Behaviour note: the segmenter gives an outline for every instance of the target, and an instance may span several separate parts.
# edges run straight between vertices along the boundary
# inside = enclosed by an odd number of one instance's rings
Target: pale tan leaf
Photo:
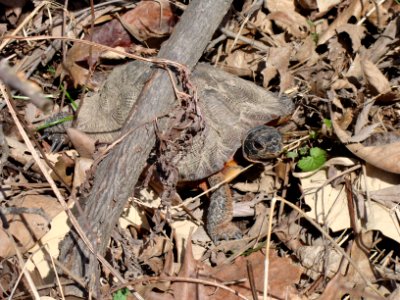
[[[300,38],[304,38],[307,36],[309,27],[305,18],[299,14],[295,12],[287,11],[277,11],[275,12],[271,12],[268,16],[269,19],[275,21],[277,25],[281,27],[289,33],[295,37]],[[267,1],[270,2],[275,2],[273,1]]]
[[[267,88],[268,87],[271,80],[278,74],[278,70],[273,66],[268,66],[262,70],[261,73],[263,76],[263,87]]]
[[[308,62],[305,64],[309,65],[313,65],[319,60],[319,56],[316,52],[315,50],[315,46],[316,46],[312,36],[311,35],[307,37],[299,47],[294,49],[296,52],[294,55],[294,60],[298,60],[300,64],[304,62]]]
[[[361,62],[361,56],[358,54],[357,53],[349,68],[346,73],[346,78],[353,80],[351,81],[356,81],[361,85],[363,82],[363,77],[364,79],[363,72]]]
[[[390,91],[391,90],[391,86],[388,80],[385,76],[375,64],[366,58],[361,60],[361,64],[364,75],[367,82],[375,89],[377,93],[382,94]]]
[[[296,37],[300,37],[305,38],[308,32],[309,27],[306,20],[303,16],[296,12],[296,8],[293,0],[283,0],[279,1],[264,1],[264,6],[271,12],[268,16],[269,20],[274,20],[278,25],[284,29],[289,33]]]
[[[87,134],[75,128],[68,128],[66,131],[68,136],[72,143],[74,147],[81,157],[88,158],[93,158],[93,155],[95,151],[95,141]]]
[[[387,202],[399,203],[400,201],[399,197],[400,193],[400,185],[393,185],[395,186],[391,186],[384,188],[372,191],[369,192],[369,196],[373,199],[380,201]]]
[[[175,234],[174,239],[175,243],[175,247],[177,250],[177,256],[182,258],[185,251],[185,246],[189,239],[190,233],[195,231],[199,226],[192,221],[190,220],[183,220],[181,221],[175,221],[171,224],[171,228],[175,230]],[[200,248],[201,250],[199,254],[198,249],[199,251],[198,247],[196,250],[197,257],[195,257],[195,259],[199,259],[202,257],[198,255],[201,253],[201,255],[205,252],[205,248]]]
[[[271,20],[269,20],[267,16],[263,11],[259,10],[260,11],[257,11],[253,20],[254,25],[258,28],[257,29],[267,34],[272,35],[273,35],[272,24]]]
[[[370,146],[366,147],[361,144],[357,143],[353,144],[348,144],[351,140],[351,136],[339,126],[335,118],[331,115],[332,124],[336,134],[342,143],[346,144],[346,147],[353,153],[360,158],[373,165],[389,172],[400,174],[400,142],[396,142],[384,145]]]
[[[316,0],[319,12],[322,13],[327,11],[341,2],[341,0]]]
[[[361,1],[351,1],[349,6],[345,9],[336,17],[334,21],[325,32],[321,34],[319,39],[318,42],[319,45],[323,44],[327,41],[333,36],[336,35],[336,29],[341,26],[347,23],[350,18],[350,17],[354,16],[358,19],[361,13],[363,7],[363,3],[368,1],[364,0],[359,0]]]
[[[346,32],[349,36],[351,40],[352,44],[352,48],[354,53],[358,52],[361,47],[361,40],[364,38],[365,34],[365,29],[364,27],[353,24],[346,24],[339,26],[336,31],[339,33]]]
[[[355,135],[358,135],[364,127],[368,124],[369,120],[369,115],[370,111],[374,104],[374,101],[370,101],[366,103],[365,103],[362,109],[357,118],[356,125],[355,123],[354,131]]]
[[[271,47],[270,52],[266,62],[268,66],[269,65],[274,67],[278,72],[280,76],[280,91],[283,93],[294,85],[294,80],[293,76],[290,72],[289,68],[289,63],[292,50],[290,46],[286,46],[288,47],[272,48]]]
[[[374,63],[377,63],[381,57],[387,54],[389,50],[389,46],[395,41],[397,32],[398,32],[399,28],[398,22],[398,18],[396,18],[391,21],[386,28],[382,35],[379,36],[379,37],[373,45],[367,50],[366,51],[365,55],[368,59]]]
[[[255,71],[257,71],[258,63],[262,58],[259,54],[255,53],[251,53],[241,50],[236,50],[229,54],[223,61],[216,64],[218,68],[220,68],[228,72],[242,77],[245,76],[252,77]]]
[[[73,180],[72,184],[74,189],[76,189],[84,183],[87,179],[87,173],[90,169],[93,163],[93,159],[79,157],[75,159],[74,174]]]
[[[41,238],[49,229],[48,225],[48,220],[50,220],[62,210],[61,206],[56,199],[48,196],[40,195],[27,195],[21,198],[14,199],[9,202],[10,207],[22,208],[39,209],[46,215],[47,219],[33,211],[30,213],[24,213],[20,215],[12,214],[7,214],[6,217],[10,226],[8,230],[15,238],[18,242],[19,250],[24,253],[35,244],[35,242]],[[0,227],[0,257],[4,258],[14,255],[16,250],[5,232]]]
[[[60,242],[64,239],[66,234],[70,231],[70,225],[68,216],[65,211],[61,211],[60,213],[55,216],[52,220],[50,224],[51,229],[40,240],[40,242],[36,243],[33,248],[29,249],[29,252],[33,254],[27,265],[28,270],[32,271],[37,270],[40,274],[42,278],[46,278],[49,274],[49,273],[53,268],[48,260],[48,254],[55,258],[57,258],[59,254],[59,246]],[[45,245],[46,249],[43,249],[43,245]]]
[[[304,197],[306,204],[312,209],[306,214],[318,222],[327,226],[333,231],[339,231],[350,227],[350,221],[347,203],[347,197],[345,189],[342,185],[335,188],[330,184],[323,185],[328,179],[326,171],[321,170],[310,177],[300,179],[303,191],[304,189]],[[392,214],[391,210],[380,204],[373,201],[365,202],[368,218],[364,228],[367,230],[379,230],[382,234],[400,243],[400,228],[396,217]],[[392,185],[394,180],[398,185],[400,182],[400,176],[388,173],[391,177],[390,182],[384,181],[384,178],[377,173],[372,173],[367,171],[368,177],[360,177],[359,182],[364,186],[363,182],[367,182],[369,190],[385,188]]]
[[[349,140],[349,142],[358,143],[363,141],[370,137],[374,132],[375,128],[376,128],[382,124],[377,123],[375,124],[369,125],[364,127],[356,134],[352,136]]]

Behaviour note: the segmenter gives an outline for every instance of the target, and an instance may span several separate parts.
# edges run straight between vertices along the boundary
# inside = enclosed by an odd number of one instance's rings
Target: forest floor
[[[201,189],[206,183],[178,185],[177,191],[183,203],[166,205],[160,200],[156,184],[138,184],[136,191],[127,202],[104,255],[110,266],[101,265],[100,292],[104,299],[258,299],[265,293],[267,299],[400,299],[400,212],[399,208],[400,176],[400,2],[396,0],[297,0],[263,1],[237,0],[214,35],[200,61],[209,64],[254,83],[280,96],[292,99],[295,107],[291,115],[276,120],[274,124],[282,134],[285,146],[280,155],[264,164],[250,165],[242,159],[240,150],[234,158],[242,168],[228,182],[234,201],[234,220],[243,233],[243,239],[212,243],[204,226],[209,194]],[[0,54],[1,121],[0,134],[1,149],[0,240],[0,299],[78,299],[64,293],[64,286],[77,285],[90,296],[92,287],[88,287],[86,279],[72,273],[59,259],[59,244],[72,228],[66,206],[75,210],[80,198],[90,192],[98,161],[107,153],[103,144],[81,137],[79,146],[65,139],[63,144],[54,142],[48,131],[56,113],[63,111],[70,122],[85,94],[98,91],[111,70],[132,60],[129,56],[155,57],[162,43],[167,40],[189,3],[177,0],[95,1],[93,8],[85,1],[60,1],[0,0]],[[119,273],[123,281],[116,279],[114,273]],[[90,155],[82,155],[82,146]],[[107,50],[92,43],[108,46]]]

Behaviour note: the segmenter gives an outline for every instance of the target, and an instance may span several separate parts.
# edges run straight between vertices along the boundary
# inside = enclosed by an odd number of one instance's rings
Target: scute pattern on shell
[[[192,79],[198,90],[200,108],[205,120],[205,129],[194,137],[192,147],[187,154],[176,157],[176,162],[182,180],[196,180],[204,178],[222,169],[224,164],[240,147],[244,137],[251,128],[268,122],[278,117],[289,114],[293,108],[291,100],[285,97],[279,97],[250,82],[206,64],[199,64],[194,70]],[[100,93],[85,98],[77,122],[77,128],[91,135],[100,141],[109,142],[116,138],[150,73],[150,64],[136,61],[114,69],[106,81]]]

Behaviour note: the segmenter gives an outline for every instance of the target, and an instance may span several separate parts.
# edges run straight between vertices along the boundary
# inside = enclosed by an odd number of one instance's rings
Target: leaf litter
[[[151,180],[148,187],[139,186],[136,194],[129,201],[111,240],[106,259],[130,283],[129,287],[116,285],[112,275],[104,268],[102,293],[105,298],[133,297],[122,292],[126,287],[139,293],[146,299],[240,299],[250,299],[266,291],[271,299],[337,299],[347,295],[352,299],[395,299],[399,289],[398,266],[400,237],[398,202],[400,164],[399,99],[400,4],[396,1],[323,1],[313,0],[253,1],[236,1],[231,12],[214,36],[202,60],[258,84],[271,91],[292,97],[297,105],[292,117],[278,123],[289,151],[264,166],[254,166],[229,183],[235,202],[236,221],[244,234],[244,239],[213,244],[204,229],[204,213],[207,201],[195,198],[201,191],[197,184],[178,185],[170,212],[160,208],[161,183]],[[38,290],[43,284],[56,282],[55,272],[60,273],[51,263],[50,255],[57,261],[58,243],[69,230],[68,217],[61,209],[28,149],[1,101],[2,158],[0,256],[3,260],[0,270],[3,296],[8,297],[12,292],[22,296],[32,295],[26,284],[17,280],[20,269],[12,266],[18,252],[23,255]],[[7,35],[59,35],[66,31],[69,37],[81,38],[146,57],[154,56],[172,31],[186,5],[183,1],[143,1],[133,5],[115,6],[111,3],[95,7],[94,32],[88,7],[81,3],[70,4],[65,24],[59,6],[40,4],[35,1],[19,1],[12,6],[0,0],[0,8],[4,13],[0,21],[0,31]],[[126,58],[80,43],[69,45],[56,40],[22,42],[11,37],[0,49],[24,85],[35,86],[55,98],[53,111],[72,111],[65,99],[65,90],[78,100],[87,88],[97,90],[110,69],[125,62]],[[50,142],[38,132],[30,136],[43,151],[41,158],[49,163],[48,169],[71,204],[90,190],[96,163],[91,169],[92,159],[101,159],[105,148],[73,132],[80,144],[65,145],[62,151],[52,154]],[[15,108],[30,131],[50,115],[26,101],[17,99],[23,91],[13,91]],[[283,205],[271,212],[270,198],[276,194],[299,206],[301,213]],[[58,284],[39,290],[42,296],[61,297]],[[265,246],[270,248],[268,289],[264,287]],[[334,247],[306,218],[316,221],[337,242]],[[337,246],[347,250],[358,269],[344,259]],[[266,245],[269,217],[272,212],[272,243]],[[321,149],[321,157],[313,149]]]

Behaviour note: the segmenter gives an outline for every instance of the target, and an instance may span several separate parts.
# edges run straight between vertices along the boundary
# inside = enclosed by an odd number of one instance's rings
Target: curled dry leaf
[[[56,199],[48,196],[40,195],[25,195],[27,196],[10,201],[10,207],[23,208],[27,208],[32,209],[32,213],[23,213],[19,215],[9,214],[6,215],[7,221],[9,222],[10,226],[8,230],[10,234],[12,234],[18,245],[19,249],[23,254],[25,252],[30,248],[49,230],[48,226],[48,222],[62,210],[61,206]],[[1,227],[0,232],[0,257],[5,258],[16,254],[15,249],[6,232]],[[34,212],[39,209],[47,216],[47,219],[40,215]]]
[[[87,134],[77,129],[73,128],[67,128],[66,132],[74,147],[81,157],[86,158],[92,158],[95,151],[95,140]]]
[[[89,171],[93,163],[93,160],[89,158],[79,157],[80,158],[76,158],[75,162],[74,171],[73,182],[72,182],[74,190],[75,189],[76,189],[84,183],[87,179],[87,174]]]
[[[169,1],[163,0],[159,1],[141,1],[135,8],[128,12],[122,17],[124,22],[129,26],[129,30],[135,37],[141,41],[148,41],[151,39],[157,39],[169,36],[178,20],[177,16],[172,11]]]
[[[391,21],[386,27],[385,31],[379,37],[373,45],[367,50],[365,55],[368,59],[374,63],[377,63],[382,57],[388,53],[391,44],[395,43],[397,33],[399,29],[400,21],[399,23],[400,17],[400,16]]]
[[[332,124],[336,134],[342,143],[344,143],[349,150],[354,154],[372,165],[389,172],[400,174],[400,142],[394,142],[389,144],[372,146],[365,146],[359,143],[350,143],[352,138],[347,132],[340,127],[336,119],[331,115]]]
[[[337,29],[337,33],[345,33],[349,35],[351,41],[351,45],[349,45],[352,49],[354,53],[358,52],[361,47],[361,41],[363,37],[364,39],[365,33],[365,28],[354,24],[345,24],[343,25],[338,27]]]
[[[296,8],[293,0],[282,0],[280,1],[264,1],[264,6],[271,12],[268,16],[269,19],[275,21],[277,25],[283,28],[289,33],[295,37],[301,38],[305,38],[308,33],[308,26],[306,18],[296,12]]]
[[[337,28],[343,25],[347,24],[348,20],[353,16],[354,16],[358,19],[361,13],[363,5],[363,3],[368,1],[362,0],[360,1],[351,1],[349,6],[342,11],[332,23],[329,27],[325,32],[321,33],[318,43],[319,45],[323,44],[327,41],[332,37],[336,35],[336,32]]]
[[[364,59],[361,59],[361,64],[364,75],[365,78],[369,85],[373,87],[378,94],[383,94],[391,91],[391,86],[388,80],[385,76],[373,62],[366,58],[362,58]]]

